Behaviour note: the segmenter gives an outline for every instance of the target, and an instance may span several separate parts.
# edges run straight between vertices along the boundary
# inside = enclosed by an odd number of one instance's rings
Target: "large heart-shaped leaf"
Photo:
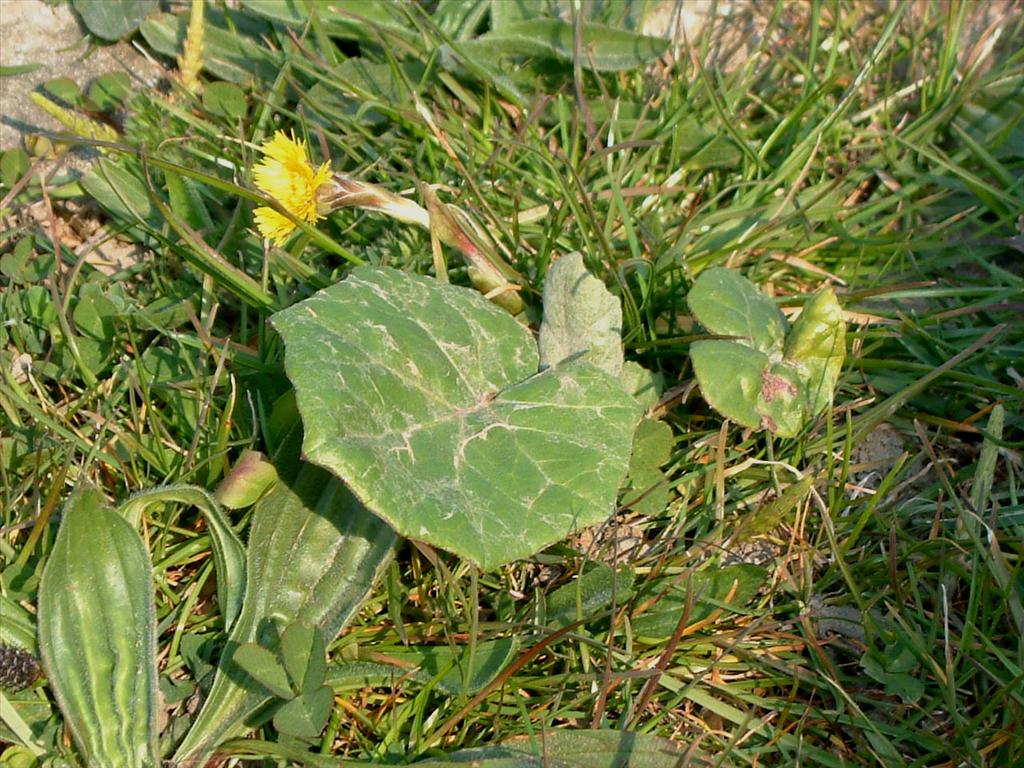
[[[304,451],[308,459],[340,475],[368,507],[392,524],[399,533],[453,551],[488,569],[516,558],[528,556],[575,530],[608,518],[627,465],[633,429],[639,417],[639,406],[614,376],[579,359],[539,372],[537,346],[528,330],[473,291],[389,269],[359,268],[349,278],[274,316],[273,322],[286,342],[286,370],[294,385],[305,428]]]

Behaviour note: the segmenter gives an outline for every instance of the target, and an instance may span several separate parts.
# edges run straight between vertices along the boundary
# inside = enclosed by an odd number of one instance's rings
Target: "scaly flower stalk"
[[[335,173],[331,178],[330,183],[322,187],[319,194],[321,204],[331,211],[348,207],[382,213],[400,222],[414,224],[424,229],[430,229],[430,217],[428,211],[413,201],[394,194],[377,185],[365,182],[342,173]]]
[[[320,205],[319,189],[329,182],[332,173],[327,162],[315,169],[311,164],[305,142],[296,139],[293,132],[290,136],[279,130],[261,149],[265,159],[254,168],[255,183],[260,190],[277,201],[284,209],[303,222],[314,224],[330,210]],[[292,220],[270,207],[262,206],[254,211],[257,226],[261,234],[279,246],[284,244],[296,227]]]
[[[457,250],[467,262],[471,281],[487,297],[513,314],[521,312],[524,305],[519,293],[520,276],[494,250],[472,220],[461,209],[441,202],[427,185],[419,184],[419,190],[427,205],[426,209],[413,201],[394,194],[376,185],[361,181],[343,173],[331,173],[328,162],[315,169],[310,162],[305,142],[279,131],[260,148],[265,159],[253,169],[256,186],[299,220],[313,225],[328,213],[343,208],[354,208],[381,213],[403,223],[413,224],[429,231],[436,240]],[[272,208],[263,205],[255,210],[256,223],[261,235],[282,246],[295,228],[294,221]]]
[[[518,274],[490,248],[472,220],[461,210],[449,204],[442,203],[426,184],[418,184],[419,190],[427,204],[427,208],[376,185],[361,181],[345,174],[335,173],[328,184],[321,187],[319,195],[322,206],[330,211],[345,207],[349,207],[381,213],[401,222],[414,224],[428,231],[441,242],[457,250],[467,262],[471,281],[483,293],[513,314],[523,311],[523,303],[517,292]]]
[[[474,286],[489,299],[514,315],[522,311],[524,304],[518,292],[520,275],[501,258],[487,242],[485,237],[476,224],[465,212],[453,205],[442,203],[428,185],[420,183],[419,190],[425,201],[429,212],[431,233],[443,243],[459,251],[467,263],[469,277]]]

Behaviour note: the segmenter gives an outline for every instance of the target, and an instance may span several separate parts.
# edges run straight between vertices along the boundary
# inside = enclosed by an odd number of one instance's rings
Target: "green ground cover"
[[[519,766],[1006,766],[1024,764],[1024,509],[1021,486],[1024,412],[1024,19],[1011,13],[979,33],[969,32],[970,3],[922,7],[817,2],[756,8],[757,33],[708,24],[687,48],[636,32],[646,4],[458,0],[337,4],[249,0],[162,11],[142,1],[84,21],[94,33],[133,37],[168,68],[167,90],[131,90],[126,79],[51,84],[42,97],[98,159],[83,176],[67,175],[16,149],[0,156],[0,533],[0,733],[10,765],[131,765],[203,759],[215,748],[232,760],[299,765],[393,764]],[[397,538],[329,473],[299,461],[299,444],[318,356],[291,346],[297,304],[350,275],[404,291],[383,315],[338,310],[331,342],[359,358],[370,326],[415,319],[416,281],[372,268],[388,267],[467,287],[498,262],[490,287],[512,285],[531,330],[554,325],[546,279],[560,258],[575,251],[620,308],[625,365],[655,373],[627,467],[631,400],[624,405],[612,373],[581,362],[574,382],[595,419],[572,422],[579,448],[620,454],[622,482],[604,525],[531,535],[531,557],[445,532],[444,513],[418,539],[401,503],[410,486],[394,473],[364,481],[363,453],[304,443],[305,456],[347,478],[360,498],[411,539]],[[831,404],[807,409],[780,434],[722,417],[698,384],[690,346],[715,343],[686,300],[697,277],[723,265],[746,275],[792,322],[816,290],[830,284],[844,312],[846,352]],[[305,141],[314,165],[328,162],[364,194],[274,245],[258,234],[252,209],[273,204],[254,184],[262,146],[282,129]],[[369,374],[346,388],[354,408],[403,410]],[[530,468],[496,456],[487,467],[500,494],[515,495]],[[473,339],[511,319],[507,302],[467,321]],[[533,340],[496,341],[486,378]],[[69,239],[72,206],[101,225],[85,238]],[[541,439],[521,442],[526,460],[547,461]],[[337,400],[328,407],[305,432],[320,435]],[[14,647],[44,659],[41,677]],[[607,473],[579,490],[598,498]],[[133,255],[111,268],[107,248]],[[505,408],[497,384],[484,405]],[[390,410],[369,428],[387,432]]]

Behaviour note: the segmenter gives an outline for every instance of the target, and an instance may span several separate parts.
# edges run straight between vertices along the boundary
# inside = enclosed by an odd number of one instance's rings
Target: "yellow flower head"
[[[255,183],[260,190],[276,200],[289,212],[302,221],[312,224],[322,217],[317,201],[317,190],[332,178],[328,162],[315,169],[310,162],[305,142],[296,139],[293,132],[290,136],[279,130],[261,148],[264,158],[254,169]],[[254,213],[257,226],[261,234],[278,245],[283,245],[295,228],[293,222],[272,208],[264,206],[256,209]]]

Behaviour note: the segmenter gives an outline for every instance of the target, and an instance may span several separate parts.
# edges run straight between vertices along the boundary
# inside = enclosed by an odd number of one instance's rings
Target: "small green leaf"
[[[295,694],[291,686],[287,672],[272,652],[261,646],[254,643],[244,643],[235,650],[232,657],[232,661],[276,697],[284,699],[292,699]]]
[[[756,408],[764,373],[768,366],[768,356],[739,342],[716,340],[694,342],[690,348],[691,358],[703,396],[711,406],[725,416],[748,428],[761,428],[761,418]]]
[[[421,684],[432,684],[435,690],[451,696],[475,694],[491,683],[514,659],[519,648],[519,642],[514,636],[476,643],[472,648],[465,646],[451,647],[447,645],[431,646],[412,646],[386,650],[377,655],[379,662],[347,661],[334,662],[328,667],[327,683],[335,690],[372,686],[384,687],[393,685],[398,678],[410,678]]]
[[[750,515],[749,521],[745,521],[733,542],[737,544],[747,541],[759,535],[767,534],[783,522],[798,504],[805,499],[814,483],[814,476],[808,475],[797,482],[787,487],[782,494],[763,505]]]
[[[144,327],[166,329],[174,329],[188,322],[191,308],[187,299],[172,294],[159,296],[144,306],[133,307],[132,313]]]
[[[285,365],[296,391],[305,429],[304,450],[309,459],[336,472],[371,509],[403,534],[455,552],[489,569],[518,557],[527,557],[576,529],[608,519],[625,468],[639,407],[612,376],[580,359],[537,373],[538,353],[528,330],[474,291],[391,270],[358,267],[348,279],[274,316],[271,320],[285,341]]]
[[[787,361],[802,368],[805,392],[805,406],[809,417],[817,416],[831,401],[845,356],[845,324],[840,306],[831,287],[825,287],[815,293],[807,303],[797,319],[785,344],[785,357]]]
[[[43,84],[44,90],[64,102],[70,106],[77,106],[82,98],[81,90],[75,81],[66,77],[60,77],[49,80]]]
[[[647,734],[626,732],[619,730],[585,730],[551,729],[541,740],[532,736],[515,737],[500,744],[483,747],[461,750],[446,758],[435,758],[413,764],[413,768],[543,768],[679,768],[683,766],[700,766],[714,764],[705,755],[681,744]]]
[[[165,180],[167,187],[169,205],[174,214],[199,234],[209,233],[214,228],[214,224],[195,182],[171,171],[165,171]]]
[[[664,474],[659,468],[669,460],[674,444],[672,429],[664,422],[645,418],[640,422],[634,435],[627,486],[623,496],[622,504],[641,514],[656,514],[662,510],[668,502],[671,492]]]
[[[748,564],[738,564],[722,568],[711,566],[693,574],[689,582],[689,589],[693,591],[693,602],[689,620],[690,625],[708,618],[718,610],[743,609],[754,597],[767,577],[764,568]],[[633,630],[637,636],[654,639],[670,637],[676,628],[688,599],[684,584],[681,588],[667,581],[661,581],[662,589],[668,588],[667,594],[658,595],[658,583],[650,581],[645,587],[645,597],[659,595],[657,602],[646,612],[633,618]],[[730,595],[727,606],[722,606]]]
[[[291,681],[293,690],[305,693],[309,692],[323,685],[326,668],[326,653],[322,636],[317,628],[300,622],[293,622],[283,631],[279,652],[285,668]]]
[[[95,79],[88,89],[88,99],[102,111],[111,112],[119,108],[131,91],[131,80],[129,74],[121,71],[104,74]]]
[[[804,401],[801,390],[802,384],[795,367],[780,362],[769,366],[762,374],[760,390],[758,394],[756,408],[761,417],[761,426],[782,437],[793,437],[799,432],[804,420]]]
[[[193,694],[196,688],[195,684],[188,680],[175,680],[163,674],[159,680],[159,688],[162,700],[162,705],[166,707],[171,707],[178,703],[183,701]]]
[[[759,292],[755,285],[734,270],[723,268],[710,268],[700,274],[687,297],[688,305],[696,318],[710,333],[739,337],[745,345],[766,353],[781,352],[788,327],[787,321],[773,301]]]
[[[182,658],[191,673],[193,678],[200,682],[205,676],[212,674],[214,668],[210,662],[214,652],[215,637],[212,633],[206,634],[198,634],[186,633],[181,637],[180,650]]]
[[[409,651],[419,669],[431,679],[438,678],[436,685],[438,690],[454,695],[473,695],[486,687],[514,660],[519,646],[519,641],[515,636],[488,641],[478,642],[473,648],[461,647],[454,650],[450,646],[409,647]],[[398,659],[406,658],[399,652]]]
[[[867,675],[883,685],[886,694],[898,696],[907,704],[914,704],[924,695],[925,687],[921,681],[909,673],[918,665],[912,652],[898,644],[895,648],[891,646],[886,649],[886,655],[882,656],[877,650],[870,650],[861,657],[861,667]]]
[[[13,282],[25,285],[41,282],[52,272],[55,261],[54,254],[46,252],[37,253],[34,248],[35,240],[32,235],[27,235],[17,242],[12,252],[4,254],[0,259],[0,272]]]
[[[562,627],[580,619],[593,619],[600,613],[611,606],[614,601],[621,605],[631,596],[634,577],[632,570],[624,568],[616,571],[601,562],[572,582],[556,589],[545,601],[548,626]]]
[[[30,73],[44,67],[43,63],[26,63],[15,65],[0,65],[0,77],[12,77]]]
[[[122,166],[107,160],[100,160],[98,164],[87,172],[81,182],[84,189],[102,206],[109,212],[130,222],[135,221],[158,228],[162,225],[156,210],[151,203],[145,184],[136,174]]]
[[[72,314],[76,329],[95,340],[110,343],[114,335],[114,320],[120,313],[118,306],[106,295],[100,285],[90,282],[82,286],[78,293],[78,299]]]
[[[333,691],[327,686],[322,686],[285,703],[274,713],[273,722],[276,729],[284,734],[303,739],[311,739],[317,737],[325,727],[333,706]]]
[[[648,516],[653,516],[664,510],[671,497],[671,491],[666,474],[659,470],[642,469],[629,475],[622,497],[621,505],[641,515]]]
[[[76,352],[72,352],[71,343],[65,343],[62,350],[62,367],[69,372],[79,365],[83,367],[92,374],[97,376],[102,373],[111,357],[112,345],[106,341],[99,341],[90,337],[73,335],[66,338],[65,342],[73,342]]]
[[[631,474],[647,469],[658,469],[670,459],[674,444],[674,439],[671,427],[662,421],[646,418],[640,421],[634,434],[629,469]]]
[[[354,119],[366,128],[386,124],[390,119],[373,107],[373,100],[366,100],[347,95],[345,91],[333,84],[316,83],[302,94],[302,105],[319,124],[327,126]]]
[[[395,106],[411,100],[406,82],[417,83],[422,79],[425,71],[423,65],[417,62],[389,63],[374,62],[360,57],[353,57],[343,61],[332,69],[332,80],[344,84],[346,93],[353,93],[360,97],[375,99],[386,105]]]
[[[549,18],[504,23],[500,30],[489,32],[472,41],[462,45],[462,49],[478,57],[489,57],[492,61],[502,55],[533,56],[571,62],[575,59],[575,25],[564,20]],[[579,63],[583,68],[598,71],[621,71],[639,67],[658,58],[668,49],[669,42],[664,39],[645,36],[631,31],[592,23],[580,23],[579,35],[581,41]]]
[[[257,451],[244,451],[227,476],[221,481],[214,494],[215,499],[223,506],[229,509],[242,509],[255,503],[270,489],[277,478],[276,468],[264,458],[263,454]]]
[[[726,134],[715,133],[706,137],[701,146],[688,157],[683,165],[684,168],[698,170],[706,174],[711,168],[736,168],[741,162],[744,156],[742,151],[731,137]],[[699,140],[707,129],[699,124],[685,129],[681,124],[677,130],[681,132],[685,130],[693,130],[692,137]]]
[[[0,162],[0,181],[8,189],[14,186],[28,170],[31,164],[28,154],[20,148],[14,148],[3,152]]]
[[[628,392],[645,408],[652,408],[659,400],[664,386],[661,374],[652,371],[633,361],[625,361],[620,376],[620,380],[624,389]]]
[[[143,19],[158,7],[158,0],[72,0],[72,6],[81,18],[88,31],[104,40],[113,41],[119,40],[135,30]]]
[[[539,337],[540,363],[542,369],[554,366],[568,359],[582,355],[583,359],[615,376],[620,376],[623,365],[622,339],[622,314],[620,301],[608,291],[604,284],[586,270],[581,253],[575,252],[562,257],[549,269],[545,279],[543,299],[543,316]]]
[[[233,121],[245,117],[248,109],[245,94],[238,86],[227,82],[213,82],[206,85],[203,92],[203,105],[210,113]]]

